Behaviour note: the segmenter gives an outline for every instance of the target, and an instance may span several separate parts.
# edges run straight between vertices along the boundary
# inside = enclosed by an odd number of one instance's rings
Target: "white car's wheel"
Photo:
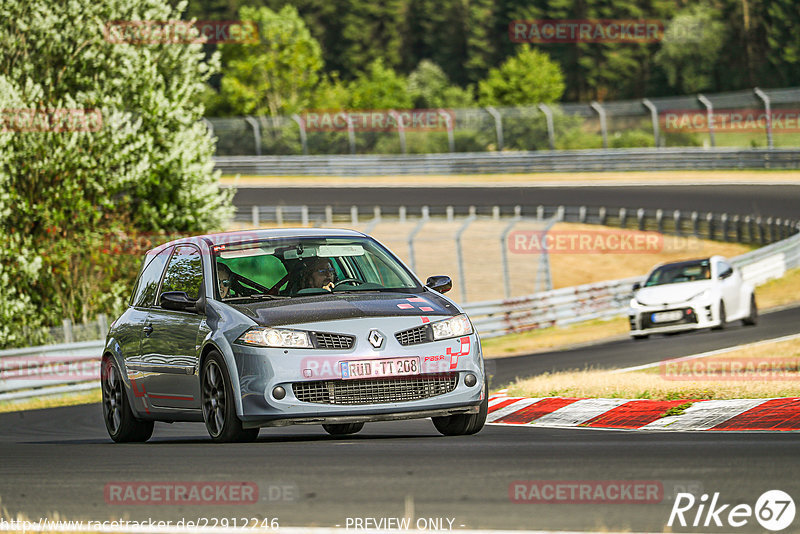
[[[727,320],[724,302],[720,300],[719,307],[719,324],[713,327],[712,326],[712,330],[722,330],[726,328]]]
[[[742,320],[743,325],[748,326],[753,326],[757,324],[758,320],[758,311],[756,302],[754,294],[751,294],[750,301],[750,306],[749,315]]]

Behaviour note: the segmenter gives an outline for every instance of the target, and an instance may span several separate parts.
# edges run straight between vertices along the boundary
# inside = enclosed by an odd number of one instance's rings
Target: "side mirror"
[[[730,269],[730,268],[719,274],[719,279],[725,279],[733,275],[733,269]]]
[[[642,286],[643,285],[639,282],[637,282],[633,284],[632,290],[635,291],[639,290]]]
[[[433,276],[428,278],[425,285],[429,288],[440,293],[445,293],[452,289],[452,281],[449,276],[441,275]]]
[[[197,311],[198,305],[202,299],[194,300],[189,299],[187,293],[183,291],[168,291],[161,294],[159,298],[160,306],[165,309],[180,311]]]

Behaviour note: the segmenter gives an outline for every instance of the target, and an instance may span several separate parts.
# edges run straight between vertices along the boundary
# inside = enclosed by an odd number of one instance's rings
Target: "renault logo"
[[[376,330],[371,330],[368,337],[368,340],[375,349],[380,348],[384,340],[384,336]]]

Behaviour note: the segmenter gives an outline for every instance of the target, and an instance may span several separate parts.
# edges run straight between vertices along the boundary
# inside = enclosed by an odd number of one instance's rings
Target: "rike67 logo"
[[[699,499],[689,493],[679,493],[675,500],[667,525],[671,527],[675,525],[697,527],[723,526],[736,527],[742,527],[751,523],[753,517],[761,527],[771,531],[781,531],[791,525],[795,517],[795,504],[791,496],[780,490],[769,490],[762,494],[757,500],[753,508],[748,504],[733,504],[719,502],[720,492],[715,492],[709,502],[709,494],[702,494]]]

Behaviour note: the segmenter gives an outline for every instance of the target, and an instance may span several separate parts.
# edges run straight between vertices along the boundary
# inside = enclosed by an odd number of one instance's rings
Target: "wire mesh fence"
[[[311,112],[289,116],[209,118],[205,121],[217,142],[216,156],[330,154],[409,154],[519,150],[554,150],[604,148],[679,147],[722,147],[775,148],[800,146],[800,88],[760,90],[756,89],[724,93],[608,102],[572,103],[513,107],[396,111],[392,110]]]

